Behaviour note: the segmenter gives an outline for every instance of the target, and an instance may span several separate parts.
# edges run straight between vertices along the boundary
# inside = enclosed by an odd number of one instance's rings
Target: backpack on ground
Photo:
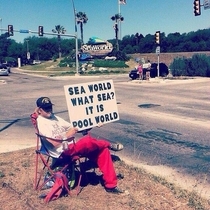
[[[64,174],[60,172],[56,172],[54,175],[54,184],[45,198],[45,202],[48,203],[50,201],[55,200],[62,196],[63,195],[68,194],[68,180]]]

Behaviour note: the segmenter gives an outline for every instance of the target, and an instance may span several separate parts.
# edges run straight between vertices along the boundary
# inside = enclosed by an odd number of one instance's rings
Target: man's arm
[[[64,140],[64,138],[68,139],[74,136],[78,131],[78,129],[74,127],[73,127],[68,130],[67,131],[63,139],[61,140]]]
[[[77,133],[78,129],[73,127],[74,128],[70,128],[65,134],[60,136],[55,139],[51,138],[47,138],[46,136],[46,140],[50,142],[54,147],[56,147],[60,146],[63,141],[67,141],[69,142],[73,141],[75,137],[73,136]]]
[[[44,121],[38,117],[37,120],[37,124],[39,132],[40,135],[46,137],[44,138],[54,146],[56,147],[60,146],[63,141],[68,141],[70,142],[74,140],[74,134],[77,133],[77,129],[72,127],[70,127],[65,131],[63,133],[57,134],[53,136],[52,135],[51,127],[47,125],[45,121]]]

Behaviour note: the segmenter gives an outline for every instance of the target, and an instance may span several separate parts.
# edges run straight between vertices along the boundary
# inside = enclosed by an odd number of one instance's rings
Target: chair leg
[[[35,164],[36,162],[35,169],[35,176],[34,189],[37,190],[38,185],[37,184],[37,180],[38,166],[38,154],[36,154],[36,160]]]
[[[43,183],[40,185],[41,178],[43,177],[45,169],[47,168],[48,171],[52,174],[53,174],[53,172],[50,168],[48,164],[49,164],[50,157],[49,156],[46,160],[40,153],[37,153],[36,160],[35,178],[35,190],[41,190],[44,185],[45,185],[47,181],[44,183]],[[39,169],[38,165],[39,167],[39,157],[43,164],[44,165],[42,169],[41,168],[39,172],[38,171]],[[39,175],[38,177],[38,172],[39,174]]]
[[[46,183],[52,179],[55,173],[55,170],[52,170],[50,164],[49,166],[50,157],[45,158],[43,155],[37,152],[36,157],[35,176],[35,181],[34,188],[39,191],[42,190]],[[78,182],[74,190],[75,194],[78,196],[81,191],[81,183],[82,177],[85,172],[83,171],[85,171],[82,166],[81,161],[81,160],[77,158],[71,162],[68,162],[66,165],[59,169],[60,172],[65,174],[65,172],[68,167],[73,167],[70,169],[71,173],[70,171],[71,176],[74,176],[75,176],[75,170],[79,172]],[[50,174],[50,175],[46,180],[42,181],[41,181],[43,177],[44,180],[44,174],[47,170]],[[69,195],[71,196],[72,194],[72,187],[70,182],[69,185],[68,189],[66,189]],[[43,167],[39,169],[39,161],[41,161],[43,165]],[[73,177],[73,181],[74,180],[76,179]]]
[[[78,159],[78,167],[77,168],[79,172],[79,177],[78,182],[76,188],[76,195],[80,195],[79,194],[81,191],[81,187],[82,189],[81,184],[81,182],[83,175],[87,175],[84,173],[87,171],[84,170],[80,159]],[[87,160],[87,159],[86,157],[84,162],[88,161]]]
[[[43,160],[45,159],[40,155],[40,158],[44,164],[44,165],[40,172],[39,173],[39,177],[37,179],[37,185],[36,190],[41,190],[48,180],[43,183],[40,185],[41,178],[42,178],[44,174],[45,169],[46,167],[49,171],[50,172],[52,173],[52,171],[50,171],[48,166],[47,165],[49,162],[49,158],[48,156],[47,160]]]
[[[76,189],[76,195],[78,196],[81,191],[81,185],[82,175],[80,171],[78,182]]]

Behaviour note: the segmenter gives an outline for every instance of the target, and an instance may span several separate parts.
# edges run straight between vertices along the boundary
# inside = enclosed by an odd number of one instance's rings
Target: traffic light
[[[197,16],[201,15],[201,9],[200,0],[194,0],[194,15]]]
[[[155,43],[158,45],[160,45],[160,31],[156,31],[155,36]]]
[[[14,25],[8,25],[8,36],[13,36],[14,35],[13,26]]]
[[[38,34],[39,36],[43,36],[44,32],[43,30],[43,26],[39,26],[38,29]]]

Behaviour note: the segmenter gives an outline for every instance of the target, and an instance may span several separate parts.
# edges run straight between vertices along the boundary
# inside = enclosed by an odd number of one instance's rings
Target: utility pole
[[[2,34],[2,18],[0,18],[1,24],[1,36]]]
[[[74,0],[72,0],[73,9],[74,13],[75,23],[75,46],[76,50],[75,54],[76,58],[75,56],[76,62],[76,75],[74,76],[76,76],[80,75],[78,70],[79,70],[78,54],[78,38],[77,27],[76,14],[76,10],[74,4]]]

